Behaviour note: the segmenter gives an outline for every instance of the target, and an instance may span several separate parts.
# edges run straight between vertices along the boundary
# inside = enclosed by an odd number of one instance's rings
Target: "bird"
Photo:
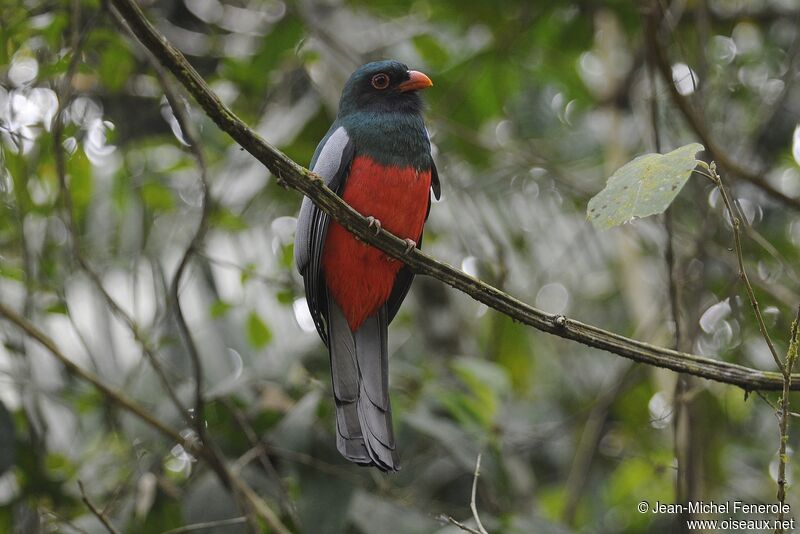
[[[374,466],[385,473],[400,470],[392,420],[388,384],[388,328],[410,288],[414,274],[407,266],[357,238],[316,206],[308,197],[304,197],[298,217],[294,248],[295,264],[303,280],[307,304],[317,331],[329,351],[335,412],[337,450],[349,461],[364,466]],[[434,85],[429,77],[396,60],[382,60],[365,64],[355,70],[343,86],[336,119],[315,150],[309,167],[336,193],[369,221],[369,226],[379,234],[381,227],[407,242],[406,253],[421,247],[423,228],[430,211],[432,193],[437,200],[442,196],[438,173],[431,154],[431,141],[422,116],[423,103],[419,92]]]

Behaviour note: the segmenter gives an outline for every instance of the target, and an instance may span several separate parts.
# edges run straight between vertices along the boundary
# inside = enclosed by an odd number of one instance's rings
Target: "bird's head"
[[[430,79],[424,74],[418,71],[411,70],[404,64],[394,60],[384,60],[368,63],[358,68],[350,77],[344,86],[339,108],[339,116],[342,117],[358,111],[383,112],[398,112],[419,113],[423,107],[418,91],[433,85]]]

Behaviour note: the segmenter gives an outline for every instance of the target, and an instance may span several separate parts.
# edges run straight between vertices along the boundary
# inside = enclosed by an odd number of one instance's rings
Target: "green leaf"
[[[174,205],[174,197],[172,191],[168,188],[156,182],[148,182],[143,185],[141,189],[142,198],[147,206],[151,209],[159,211],[166,211],[171,209]]]
[[[257,274],[257,266],[253,263],[249,262],[244,265],[241,271],[240,276],[240,281],[243,286],[245,284]]]
[[[69,459],[69,458],[62,454],[51,452],[46,455],[45,460],[45,467],[49,476],[55,479],[63,481],[68,479],[75,474],[76,469]]]
[[[74,155],[69,158],[68,163],[70,186],[74,211],[74,215],[78,221],[83,221],[87,208],[91,202],[94,191],[93,173],[91,163],[83,150],[77,150]]]
[[[44,310],[48,313],[68,315],[68,310],[65,302],[60,300],[47,306]]]
[[[587,217],[597,229],[607,229],[638,218],[661,213],[666,210],[685,184],[697,164],[695,154],[705,148],[697,142],[679,148],[667,154],[648,154],[638,157],[617,170],[608,180],[606,187],[588,202]]]
[[[257,349],[260,349],[267,345],[272,339],[272,334],[269,328],[255,311],[252,311],[248,316],[246,324],[247,339],[253,347]]]
[[[134,66],[133,60],[126,46],[117,39],[112,39],[107,42],[101,58],[99,69],[99,73],[105,87],[112,92],[116,92],[120,91],[129,79]]]
[[[488,430],[493,426],[499,407],[501,394],[510,389],[510,383],[504,369],[495,363],[477,359],[467,358],[460,358],[453,363],[452,368],[454,375],[459,377],[465,387],[455,391],[444,390],[439,397],[440,401],[463,426],[468,426],[475,423]]]
[[[412,41],[416,49],[422,56],[425,61],[436,68],[436,70],[440,70],[444,68],[449,60],[449,56],[447,50],[441,45],[439,41],[429,34],[421,34],[414,37]]]
[[[245,220],[240,216],[224,208],[217,208],[212,213],[210,218],[212,227],[219,228],[226,231],[233,232],[243,231],[249,227]]]
[[[227,314],[229,310],[233,308],[233,305],[223,300],[217,300],[211,304],[210,309],[210,313],[212,318],[219,318]]]
[[[282,266],[286,268],[290,268],[294,262],[294,247],[293,243],[288,243],[281,248],[280,257],[280,261]]]
[[[278,302],[283,305],[290,305],[294,302],[295,294],[291,289],[283,289],[278,291],[276,295]]]

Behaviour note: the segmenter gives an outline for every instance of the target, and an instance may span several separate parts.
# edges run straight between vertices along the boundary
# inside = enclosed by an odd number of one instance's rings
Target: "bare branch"
[[[789,398],[792,380],[792,371],[798,356],[798,325],[800,321],[800,306],[798,306],[796,317],[791,326],[790,342],[786,357],[784,375],[784,386],[780,402],[779,419],[780,433],[779,456],[779,464],[777,484],[778,485],[777,498],[781,506],[778,513],[779,526],[775,530],[776,534],[785,532],[782,526],[784,518],[783,506],[786,498],[786,469],[788,461],[787,450],[789,435],[789,421],[791,416]]]
[[[232,402],[227,398],[222,401],[231,412],[237,424],[247,438],[252,447],[248,453],[254,455],[254,459],[257,458],[261,466],[268,475],[273,478],[280,490],[280,496],[283,507],[285,511],[292,519],[296,525],[300,525],[300,521],[289,495],[289,491],[267,454],[267,450],[253,427],[248,420],[246,415]],[[244,456],[231,468],[235,472],[238,466],[239,470],[251,460],[244,461]]]
[[[779,357],[767,330],[759,305],[745,268],[744,263],[741,239],[741,220],[734,210],[732,201],[718,173],[714,161],[709,165],[703,162],[702,165],[708,172],[707,176],[712,180],[719,190],[731,224],[734,238],[734,242],[738,265],[738,274],[745,286],[747,295],[757,321],[760,332],[767,345],[774,360],[783,375],[786,374],[784,366]]]
[[[601,387],[600,392],[593,401],[591,409],[582,430],[565,484],[562,519],[567,526],[574,528],[577,510],[585,490],[586,484],[593,460],[598,450],[598,446],[603,435],[611,408],[620,396],[632,383],[631,378],[640,374],[633,371],[643,369],[633,366],[630,361],[626,363],[617,373],[612,383]]]
[[[105,515],[93,504],[86,494],[83,483],[79,479],[78,484],[81,494],[82,500],[90,510],[104,526],[110,534],[121,534]]]
[[[476,502],[477,484],[480,473],[480,469],[482,453],[479,453],[477,459],[473,479],[471,495],[470,506],[472,512],[480,533],[483,534],[488,534],[488,533],[483,526],[478,513]]]
[[[182,534],[188,532],[193,532],[217,527],[235,525],[244,523],[247,519],[244,517],[237,517],[228,519],[198,523],[197,523],[164,531],[162,534]]]
[[[466,525],[462,523],[450,516],[443,514],[442,513],[439,517],[441,520],[449,523],[457,527],[462,530],[471,534],[482,534],[481,532]]]

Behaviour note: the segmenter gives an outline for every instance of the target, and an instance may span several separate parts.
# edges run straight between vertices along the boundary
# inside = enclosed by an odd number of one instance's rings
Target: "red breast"
[[[342,198],[362,215],[374,217],[380,221],[383,228],[401,238],[418,241],[421,235],[427,211],[431,181],[431,170],[419,171],[411,167],[384,166],[365,156],[358,156],[353,160]],[[322,266],[328,288],[344,313],[352,332],[357,330],[363,321],[387,301],[402,263],[392,259],[377,249],[358,240],[335,221],[331,221],[325,243],[322,260]]]

